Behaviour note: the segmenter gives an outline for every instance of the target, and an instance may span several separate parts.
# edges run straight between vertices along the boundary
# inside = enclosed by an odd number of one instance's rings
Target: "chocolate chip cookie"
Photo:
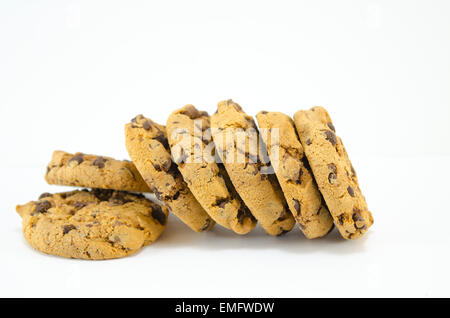
[[[265,169],[269,166],[268,162],[264,162],[259,155],[259,138],[255,123],[251,117],[245,114],[240,106],[231,100],[219,102],[217,112],[211,118],[212,134],[217,152],[224,165],[235,188],[248,208],[269,235],[281,235],[291,230],[295,224],[294,217],[290,212],[277,181],[274,175],[266,173]]]
[[[15,208],[22,218],[24,236],[28,243],[36,249],[44,253],[70,258],[93,260],[103,260],[123,257],[135,253],[143,247],[156,241],[166,227],[168,213],[168,209],[148,200],[143,196],[120,191],[97,189],[91,191],[85,190],[53,194],[45,193],[36,201],[32,201],[25,205],[19,205]]]
[[[288,204],[302,231],[308,239],[320,238],[329,233],[333,226],[333,220],[326,206],[309,169],[309,165],[304,155],[303,147],[298,139],[292,119],[286,115],[278,112],[270,112],[262,111],[256,115],[260,130],[260,134],[266,146],[274,170]]]
[[[210,132],[210,120],[207,113],[198,111],[193,105],[187,105],[173,112],[167,120],[167,132],[172,154],[185,181],[197,200],[216,223],[239,234],[245,234],[251,231],[256,225],[256,220],[234,190],[232,186],[228,187],[226,179],[228,178],[225,169],[221,170],[215,161],[213,144]]]
[[[194,231],[199,232],[211,229],[215,223],[208,215],[197,201],[182,178],[177,166],[172,160],[165,127],[157,124],[141,115],[137,115],[130,123],[125,126],[126,140],[126,147],[133,162],[147,184],[158,199],[166,204],[170,209],[177,216]]]
[[[47,167],[45,178],[49,184],[93,188],[98,188],[140,192],[150,192],[149,188],[142,178],[134,165],[128,161],[120,161],[108,157],[92,155],[80,153],[72,154],[61,151],[55,151],[50,162]]]
[[[356,239],[364,235],[373,223],[373,218],[371,213],[368,209],[365,199],[360,190],[356,173],[349,159],[346,151],[341,140],[335,133],[335,128],[327,111],[322,107],[314,107],[307,111],[299,111],[295,114],[294,119],[296,128],[319,188],[334,219],[336,225],[343,237],[347,239]]]

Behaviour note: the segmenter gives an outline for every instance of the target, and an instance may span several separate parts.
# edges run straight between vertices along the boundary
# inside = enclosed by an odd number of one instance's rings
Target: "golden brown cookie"
[[[364,235],[373,223],[373,218],[371,213],[368,209],[365,199],[361,192],[356,174],[341,140],[335,133],[335,128],[327,111],[322,107],[314,107],[307,111],[298,111],[294,117],[295,125],[320,191],[324,198],[337,227],[344,238],[349,239],[356,239]]]
[[[240,106],[232,101],[232,100],[219,102],[217,112],[211,118],[212,133],[217,152],[223,163],[237,192],[255,217],[269,235],[280,235],[291,230],[295,224],[294,217],[290,212],[277,181],[273,175],[261,171],[269,163],[263,163],[259,155],[259,136],[253,119],[245,114]]]
[[[72,154],[61,151],[55,151],[49,164],[48,165],[45,177],[46,181],[50,184],[91,188],[98,188],[140,192],[150,192],[149,188],[142,178],[133,164],[128,161],[122,161],[107,157],[80,153]]]
[[[93,260],[100,260],[118,258],[134,254],[143,247],[156,241],[166,227],[168,209],[148,200],[143,196],[120,191],[95,189],[90,192],[86,190],[53,194],[45,193],[36,201],[32,201],[25,205],[19,205],[15,208],[22,218],[24,236],[28,243],[36,249],[44,253],[70,258],[75,258]]]
[[[193,105],[187,105],[173,112],[167,120],[167,132],[172,154],[185,181],[198,201],[215,222],[239,234],[245,234],[251,231],[256,225],[256,220],[232,187],[228,187],[226,180],[228,176],[225,169],[221,170],[215,160],[212,146],[213,146],[210,133],[210,121],[207,113],[198,111]]]
[[[184,181],[181,174],[178,170],[177,166],[172,160],[168,143],[165,127],[157,124],[141,115],[137,115],[130,123],[125,126],[126,140],[126,147],[133,162],[143,178],[157,198],[168,206],[172,212],[176,215],[193,230],[197,232],[208,230],[214,226],[214,222],[197,201]]]
[[[324,202],[310,171],[309,164],[304,156],[304,152],[296,133],[293,120],[286,115],[278,112],[270,112],[262,111],[256,115],[260,130],[260,134],[267,147],[267,150],[276,175],[288,204],[302,231],[308,239],[320,238],[329,233],[333,227],[333,220]]]

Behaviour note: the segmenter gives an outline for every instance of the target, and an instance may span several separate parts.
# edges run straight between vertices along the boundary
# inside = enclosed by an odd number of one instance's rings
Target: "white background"
[[[450,213],[448,205],[450,172],[450,1],[267,1],[31,1],[1,1],[0,6],[0,120],[1,143],[0,170],[0,243],[0,296],[94,296],[199,297],[400,296],[449,296],[449,234]],[[172,215],[166,231],[158,242],[132,257],[119,260],[96,262],[63,259],[44,255],[30,248],[21,235],[21,223],[14,206],[34,200],[43,192],[55,192],[68,189],[46,185],[42,175],[54,149],[128,158],[124,144],[123,125],[140,112],[163,124],[171,111],[188,103],[213,113],[219,100],[233,98],[252,116],[261,110],[277,110],[292,115],[297,109],[320,105],[327,107],[358,171],[362,187],[375,218],[375,224],[364,238],[357,241],[343,241],[335,231],[322,240],[307,241],[297,229],[282,238],[268,237],[260,228],[243,238],[218,227],[209,233],[195,234]]]

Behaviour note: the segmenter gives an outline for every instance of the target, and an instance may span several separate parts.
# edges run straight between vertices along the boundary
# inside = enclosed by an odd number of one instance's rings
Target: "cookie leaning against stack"
[[[141,115],[137,115],[130,123],[125,126],[126,142],[126,147],[134,163],[146,182],[158,199],[164,202],[171,210],[177,216],[194,231],[199,232],[205,231],[211,229],[215,223],[196,200],[183,179],[176,165],[172,160],[168,143],[165,127],[157,124]]]
[[[258,148],[252,146],[252,140],[259,138],[255,123],[251,117],[245,114],[240,106],[231,100],[219,102],[217,111],[211,118],[212,134],[217,151],[234,186],[244,202],[267,233],[271,235],[280,235],[290,231],[295,226],[295,221],[288,207],[277,182],[273,175],[265,174],[260,169],[264,167],[258,155]]]
[[[336,225],[343,237],[347,239],[357,239],[366,233],[368,229],[373,223],[373,218],[371,213],[368,209],[365,199],[360,190],[356,173],[349,159],[341,139],[335,135],[335,128],[327,111],[322,107],[314,107],[307,111],[298,111],[294,116],[295,124],[300,138],[305,149],[305,152],[315,177],[320,190],[334,219]]]
[[[239,234],[247,234],[256,226],[256,220],[242,201],[230,182],[226,171],[217,164],[212,153],[206,154],[208,143],[211,137],[205,133],[210,127],[210,120],[207,113],[198,111],[193,105],[188,105],[170,114],[167,124],[167,131],[173,156],[184,179],[197,200],[205,210],[218,224]]]
[[[333,227],[333,220],[326,206],[314,180],[307,161],[304,155],[303,147],[297,137],[293,121],[290,117],[281,113],[262,111],[256,115],[260,129],[267,129],[261,134],[265,144],[276,175],[283,191],[289,206],[299,225],[306,237],[310,239],[323,237],[331,231]]]

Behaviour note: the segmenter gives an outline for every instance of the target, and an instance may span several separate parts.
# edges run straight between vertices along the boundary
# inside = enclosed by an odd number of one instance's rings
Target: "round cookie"
[[[175,111],[169,117],[166,125],[169,143],[172,151],[172,155],[185,181],[197,200],[216,223],[239,234],[247,234],[256,226],[256,220],[234,190],[232,186],[228,187],[226,179],[228,178],[225,169],[221,170],[215,160],[213,152],[209,146],[213,145],[210,134],[210,121],[207,113],[198,111],[193,105],[187,105]]]
[[[110,189],[127,191],[142,192],[150,192],[149,188],[142,178],[133,164],[128,161],[122,161],[107,157],[86,154],[80,153],[72,154],[61,151],[55,151],[49,164],[48,163],[45,179],[49,184],[94,188]]]
[[[291,230],[295,224],[294,217],[290,212],[277,181],[273,174],[266,174],[261,172],[268,164],[262,163],[258,155],[259,136],[253,119],[245,114],[240,106],[232,101],[232,100],[219,102],[217,112],[211,118],[212,134],[218,155],[223,162],[227,172],[236,190],[251,212],[268,234],[273,235],[281,235]]]
[[[332,218],[315,183],[302,147],[298,139],[292,119],[286,115],[278,112],[271,112],[261,111],[256,116],[260,130],[260,134],[266,146],[272,165],[287,202],[303,233],[309,239],[319,238],[324,236],[330,232],[334,226]]]
[[[95,189],[90,192],[86,190],[52,194],[46,193],[41,196],[38,201],[32,201],[25,205],[19,205],[15,208],[22,218],[24,236],[28,243],[36,249],[44,253],[70,258],[94,260],[101,260],[118,258],[134,254],[143,247],[156,241],[166,227],[168,213],[168,209],[148,200],[143,196],[121,191]]]
[[[165,127],[157,124],[141,115],[137,115],[130,123],[125,126],[126,142],[126,146],[129,154],[133,162],[141,175],[152,191],[160,201],[164,202],[170,209],[177,216],[194,231],[199,232],[205,231],[213,227],[215,223],[197,201],[184,181],[181,174],[178,170],[177,166],[172,160],[168,143]]]
[[[371,213],[368,209],[365,199],[361,192],[356,174],[341,140],[335,133],[335,128],[327,111],[322,107],[314,107],[307,111],[298,111],[294,116],[295,125],[320,191],[324,198],[336,225],[343,237],[347,239],[356,239],[364,235],[373,223],[373,218]]]

